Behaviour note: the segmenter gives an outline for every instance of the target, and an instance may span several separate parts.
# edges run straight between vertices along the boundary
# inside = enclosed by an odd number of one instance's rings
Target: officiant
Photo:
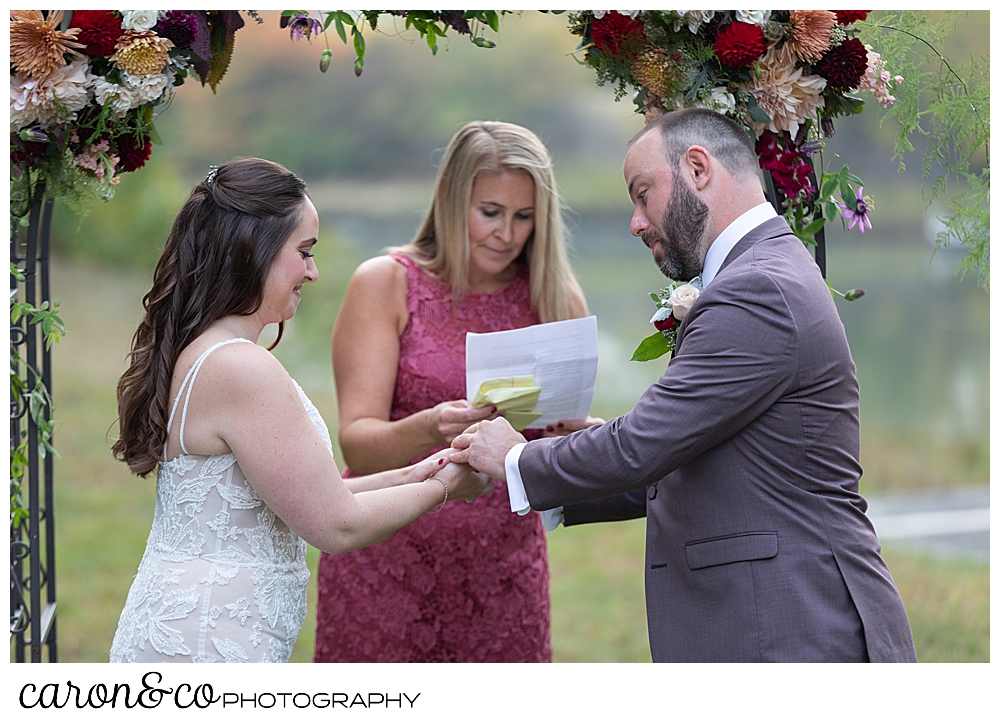
[[[463,126],[449,143],[439,169],[430,207],[412,242],[361,264],[353,275],[334,327],[332,351],[339,410],[339,441],[349,468],[345,476],[392,468],[443,449],[472,422],[496,417],[495,407],[471,408],[465,396],[465,333],[492,332],[587,316],[585,299],[568,263],[559,200],[548,150],[530,130],[509,123],[476,121]],[[457,499],[375,546],[339,556],[322,555],[319,565],[315,662],[551,662],[550,612],[545,533],[540,515],[512,516],[502,490],[467,503]],[[564,420],[526,436],[562,435],[602,420]]]

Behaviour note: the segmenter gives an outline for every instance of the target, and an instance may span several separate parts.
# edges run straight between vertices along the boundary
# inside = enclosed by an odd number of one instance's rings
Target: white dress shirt
[[[778,215],[771,203],[765,202],[746,211],[725,228],[709,247],[701,274],[703,287],[707,287],[716,276],[726,258],[736,244],[748,233],[764,222]],[[511,511],[521,515],[527,514],[531,509],[526,494],[518,466],[519,457],[526,443],[519,443],[510,449],[505,457],[505,467]],[[562,507],[543,511],[543,520],[546,530],[554,530],[564,520]]]

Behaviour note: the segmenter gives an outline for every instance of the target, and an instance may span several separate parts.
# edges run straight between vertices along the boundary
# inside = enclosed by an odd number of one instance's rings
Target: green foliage
[[[956,26],[958,15],[955,11],[944,13],[940,22],[932,22],[923,11],[883,11],[861,24],[863,41],[877,43],[883,56],[894,72],[904,76],[905,82],[896,91],[898,101],[885,112],[896,121],[895,152],[901,171],[904,167],[904,154],[915,149],[910,137],[917,135],[927,137],[928,145],[923,161],[922,175],[925,200],[928,206],[936,200],[942,200],[950,213],[943,221],[945,228],[936,238],[937,249],[954,243],[966,246],[968,253],[959,265],[958,274],[975,273],[980,287],[989,289],[989,56],[970,56],[967,64],[953,64],[938,50],[946,45]]]
[[[648,361],[656,359],[670,352],[672,347],[671,345],[661,332],[657,331],[648,337],[642,340],[629,361]]]
[[[27,405],[28,415],[37,429],[38,453],[42,459],[50,453],[59,456],[51,443],[54,426],[54,406],[52,398],[37,371],[28,367],[20,356],[19,348],[10,344],[10,384],[11,398],[19,400],[19,404]],[[65,334],[65,327],[58,313],[59,301],[50,305],[46,300],[39,309],[28,303],[15,301],[12,297],[10,316],[12,327],[24,322],[26,326],[39,324],[46,349],[59,342]],[[20,439],[11,438],[10,463],[10,507],[11,523],[16,529],[27,512],[21,502],[21,481],[28,465],[28,453],[27,430],[22,428]],[[25,274],[12,262],[10,268],[11,276],[19,283],[25,281]]]
[[[354,70],[356,77],[361,75],[364,67],[366,47],[363,28],[366,23],[373,32],[381,32],[378,28],[380,16],[386,14],[402,16],[404,20],[404,31],[414,29],[426,43],[432,54],[436,55],[439,49],[438,40],[446,38],[450,28],[461,34],[467,34],[474,45],[484,48],[495,48],[495,42],[484,37],[483,33],[487,27],[495,33],[499,32],[499,16],[512,11],[474,10],[462,11],[430,11],[420,10],[398,11],[365,10],[355,11],[355,15],[343,10],[318,11],[318,15],[323,19],[321,25],[327,48],[321,53],[320,68],[323,73],[328,69],[331,56],[327,31],[331,24],[344,45],[352,44],[355,52]],[[285,10],[280,14],[285,17],[308,15],[310,11],[300,10]],[[351,40],[349,44],[347,27],[350,27]]]

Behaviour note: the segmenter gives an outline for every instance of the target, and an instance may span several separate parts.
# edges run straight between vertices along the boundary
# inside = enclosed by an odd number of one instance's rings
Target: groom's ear
[[[683,167],[695,189],[699,191],[703,191],[711,179],[713,171],[713,159],[706,149],[697,145],[688,148],[683,157]]]

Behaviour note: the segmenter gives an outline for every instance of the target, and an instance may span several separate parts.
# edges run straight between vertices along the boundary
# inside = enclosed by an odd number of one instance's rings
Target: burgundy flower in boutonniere
[[[673,315],[668,313],[664,319],[658,319],[654,316],[652,323],[657,330],[661,332],[666,332],[672,330],[677,323],[676,319]]]
[[[658,331],[642,341],[631,357],[633,361],[647,361],[658,358],[675,350],[678,327],[699,297],[702,289],[701,277],[697,276],[689,282],[672,282],[657,294],[649,294],[658,308],[650,321]]]

